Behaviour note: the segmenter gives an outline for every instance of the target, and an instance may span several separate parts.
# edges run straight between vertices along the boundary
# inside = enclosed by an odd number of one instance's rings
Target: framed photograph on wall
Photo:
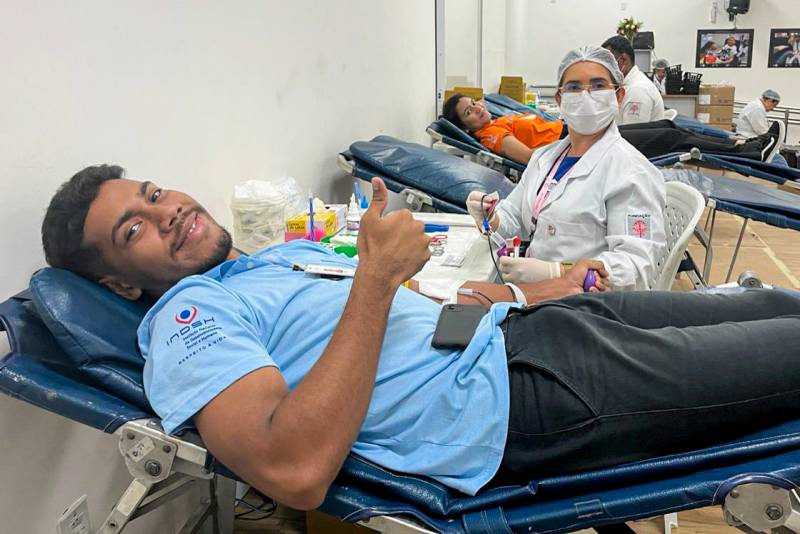
[[[768,68],[800,68],[800,27],[793,29],[772,29],[770,33],[769,56]]]
[[[702,29],[697,31],[696,56],[696,68],[751,68],[752,49],[754,30],[750,29],[732,29],[728,30],[710,29]]]

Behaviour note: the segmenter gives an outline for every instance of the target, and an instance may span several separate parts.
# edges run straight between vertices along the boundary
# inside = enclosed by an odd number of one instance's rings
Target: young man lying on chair
[[[512,303],[512,290],[499,284],[467,284],[484,295],[472,301],[493,302],[465,350],[432,349],[431,340],[442,306],[403,286],[431,256],[423,227],[406,211],[383,214],[388,192],[380,179],[373,179],[373,203],[363,217],[358,240],[359,260],[353,279],[326,280],[293,269],[293,264],[350,261],[307,241],[295,241],[246,256],[233,249],[229,235],[190,195],[123,178],[119,166],[97,166],[78,172],[52,199],[43,223],[43,242],[49,264],[79,272],[129,299],[157,299],[138,329],[140,348],[146,360],[144,381],[148,398],[169,433],[185,422],[193,422],[212,454],[260,491],[302,510],[317,507],[350,451],[386,468],[431,478],[469,495],[490,484],[523,483],[535,477],[592,469],[707,446],[800,414],[800,300],[778,291],[753,291],[736,295],[581,292],[582,274],[598,265],[585,261],[564,278],[519,287],[530,305],[524,309]]]

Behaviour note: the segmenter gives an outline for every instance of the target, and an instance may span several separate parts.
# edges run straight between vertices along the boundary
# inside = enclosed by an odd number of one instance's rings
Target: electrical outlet
[[[87,499],[86,495],[82,495],[81,497],[68,507],[59,519],[56,525],[56,534],[90,534],[91,530]]]
[[[620,6],[620,10],[622,11],[626,11],[627,9],[627,2],[621,2]]]

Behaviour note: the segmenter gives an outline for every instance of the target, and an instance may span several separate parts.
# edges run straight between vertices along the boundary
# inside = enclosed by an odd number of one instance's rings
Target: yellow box
[[[315,212],[314,219],[315,227],[319,227],[324,229],[326,235],[334,234],[337,230],[337,215],[335,211],[325,211],[323,212]],[[286,226],[287,232],[295,233],[308,232],[309,217],[308,213],[300,213],[288,219]]]
[[[479,87],[456,87],[451,90],[446,90],[444,94],[444,102],[445,102],[456,93],[460,93],[466,96],[475,100],[482,100],[484,95],[483,89]]]
[[[483,88],[479,87],[463,86],[458,87],[454,87],[454,92],[463,94],[475,100],[482,100],[484,96]]]
[[[499,90],[499,94],[507,96],[521,103],[525,104],[525,98],[526,88],[523,77],[519,76],[502,76]]]

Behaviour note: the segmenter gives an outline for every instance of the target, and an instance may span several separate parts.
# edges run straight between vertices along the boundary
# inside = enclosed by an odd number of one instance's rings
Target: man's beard
[[[216,247],[211,256],[203,263],[199,266],[194,274],[202,274],[222,263],[227,260],[229,254],[232,248],[232,238],[229,232],[220,225],[221,234],[217,242]]]

